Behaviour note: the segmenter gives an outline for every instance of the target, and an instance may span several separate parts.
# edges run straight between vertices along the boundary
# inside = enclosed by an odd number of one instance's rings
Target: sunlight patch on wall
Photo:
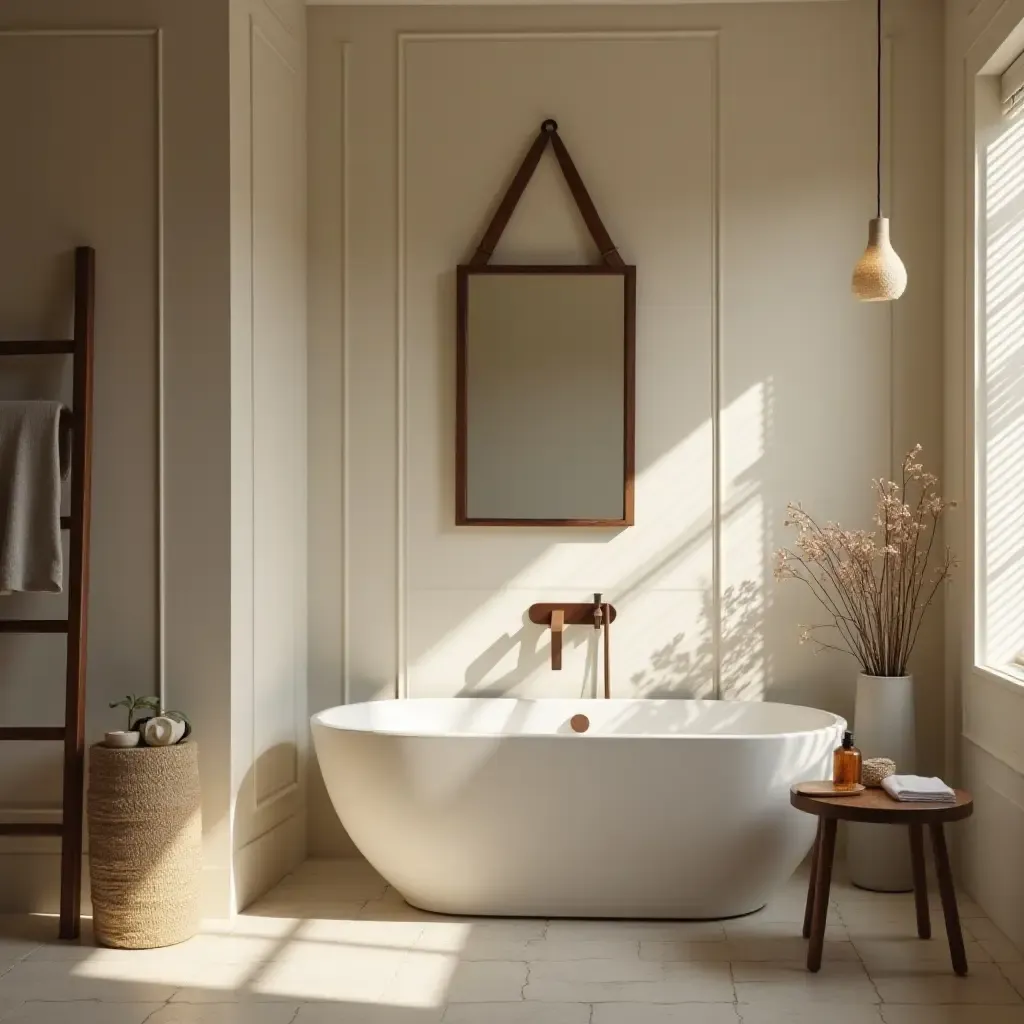
[[[462,683],[462,695],[503,693],[584,696],[598,692],[598,632],[575,626],[566,632],[562,672],[551,673],[547,631],[528,622],[525,613],[532,602],[563,597],[569,600],[586,600],[598,590],[619,609],[619,617],[612,629],[612,653],[616,695],[631,696],[634,687],[651,696],[671,690],[679,695],[705,693],[710,683],[710,643],[703,615],[711,579],[711,424],[707,422],[637,476],[637,526],[621,531],[563,531],[573,539],[554,541],[538,558],[512,577],[505,587],[460,619],[457,628],[433,632],[431,607],[416,607],[417,629],[432,637],[432,644],[410,663],[410,691],[417,696],[451,694],[453,684]],[[480,651],[480,637],[494,638],[487,650]]]
[[[760,480],[766,448],[767,384],[758,380],[723,411],[723,440],[722,576],[720,657],[721,661],[721,696],[731,699],[763,700],[767,690],[764,631],[767,590],[770,579],[765,562],[767,557],[765,521],[766,513]]]

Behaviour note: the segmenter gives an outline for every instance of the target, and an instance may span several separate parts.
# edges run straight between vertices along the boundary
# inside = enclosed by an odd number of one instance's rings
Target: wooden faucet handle
[[[556,671],[562,670],[563,633],[565,624],[564,609],[556,608],[551,611],[550,627],[551,631],[551,668]]]

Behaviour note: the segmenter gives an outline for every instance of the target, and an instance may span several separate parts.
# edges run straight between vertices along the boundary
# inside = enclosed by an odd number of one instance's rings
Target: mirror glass
[[[459,522],[466,523],[597,525],[628,525],[631,519],[632,435],[632,268],[584,267],[532,268],[488,267],[460,270],[459,308],[460,346]]]

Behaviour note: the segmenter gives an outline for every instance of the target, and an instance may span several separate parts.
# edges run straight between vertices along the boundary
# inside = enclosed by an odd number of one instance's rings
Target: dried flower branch
[[[825,609],[829,622],[801,628],[800,643],[814,643],[818,649],[838,650],[856,657],[866,675],[905,676],[924,616],[942,585],[950,580],[956,561],[947,548],[932,568],[935,539],[941,518],[955,503],[944,500],[933,490],[939,480],[917,461],[922,449],[918,444],[903,459],[901,482],[873,480],[876,496],[875,531],[849,530],[830,522],[822,526],[798,504],[788,504],[785,525],[797,529],[795,548],[776,551],[775,577],[779,580],[797,580],[805,585]],[[824,628],[838,632],[838,644],[824,643],[815,634]]]

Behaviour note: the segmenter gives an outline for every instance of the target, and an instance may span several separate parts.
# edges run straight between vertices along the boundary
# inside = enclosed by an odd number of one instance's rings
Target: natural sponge
[[[862,767],[862,783],[867,787],[880,787],[885,778],[894,774],[896,770],[895,764],[891,759],[883,758],[871,758],[864,761]]]

